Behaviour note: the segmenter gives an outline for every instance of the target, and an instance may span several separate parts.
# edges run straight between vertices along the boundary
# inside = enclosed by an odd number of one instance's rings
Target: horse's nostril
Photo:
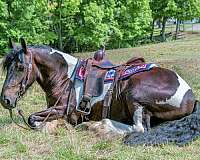
[[[4,102],[8,105],[12,104],[11,103],[10,99],[8,98],[4,98]]]

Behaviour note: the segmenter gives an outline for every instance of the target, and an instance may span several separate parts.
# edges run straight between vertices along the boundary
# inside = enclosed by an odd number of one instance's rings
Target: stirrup
[[[87,105],[87,103],[91,103],[88,101],[81,101],[79,105],[77,107],[76,105],[76,110],[79,112],[83,113],[85,115],[89,115],[91,111],[91,104],[88,108]]]

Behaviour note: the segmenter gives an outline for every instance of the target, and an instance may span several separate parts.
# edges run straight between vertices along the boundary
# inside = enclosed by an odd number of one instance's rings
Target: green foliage
[[[200,1],[198,0],[186,0],[188,1],[182,0],[175,0],[177,6],[176,17],[177,18],[181,20],[189,20],[196,17],[200,16]]]
[[[42,1],[32,0],[14,0],[6,1],[0,0],[1,13],[0,24],[1,33],[0,48],[2,52],[6,47],[8,37],[12,37],[17,42],[22,35],[27,39],[29,44],[49,44],[62,50],[71,52],[71,50],[75,51],[92,50],[96,49],[103,44],[112,48],[117,47],[119,43],[121,46],[132,45],[137,38],[142,38],[148,34],[148,29],[151,18],[151,12],[149,6],[149,0],[126,1],[122,0],[68,0],[54,0],[48,1],[40,0]]]
[[[15,145],[15,151],[18,153],[26,153],[28,149],[28,147],[24,144],[20,142],[17,142]]]
[[[171,18],[176,19],[178,23],[181,20],[189,20],[196,17],[200,16],[200,1],[198,0],[151,0],[150,3],[150,7],[152,11],[153,22],[152,25],[156,20],[160,20],[158,21],[162,22],[162,32],[161,30],[162,40],[164,41],[166,40],[165,33],[165,28],[167,20]],[[152,31],[151,38],[152,38],[154,27],[152,27]],[[177,24],[176,34],[177,32],[178,26]]]
[[[199,16],[200,10],[200,1],[198,0],[152,0],[150,1],[150,5],[152,12],[153,18],[156,19],[162,19],[163,17],[172,18],[177,18],[183,20],[188,20]]]
[[[0,54],[3,54],[4,53],[7,42],[5,36],[6,38],[7,25],[6,18],[7,20],[8,14],[6,7],[6,3],[4,1],[0,0]]]
[[[107,48],[129,47],[133,46],[142,39],[147,38],[152,30],[150,24],[154,18],[154,20],[159,19],[165,21],[169,18],[177,18],[182,20],[200,16],[200,0],[117,0],[39,0],[8,0],[10,1],[0,0],[0,56],[5,52],[7,45],[8,37],[12,37],[17,42],[21,36],[26,38],[29,44],[45,44],[50,45],[66,52],[95,50],[102,45],[106,45]]]

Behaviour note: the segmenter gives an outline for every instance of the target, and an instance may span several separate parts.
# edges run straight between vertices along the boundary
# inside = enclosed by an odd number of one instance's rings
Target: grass
[[[123,145],[121,139],[112,140],[112,141],[100,139],[85,131],[68,130],[64,128],[59,128],[56,133],[50,134],[46,132],[32,131],[26,131],[14,125],[9,118],[8,111],[0,107],[0,159],[4,160],[5,159],[44,159],[48,160],[55,159],[59,159],[80,160],[84,159],[88,160],[101,159],[129,160],[133,159],[152,160],[162,159],[171,160],[169,159],[177,160],[190,159],[192,160],[199,159],[200,154],[199,150],[200,144],[200,138],[185,147],[178,147],[173,144],[164,145],[152,147],[136,146],[138,147],[131,147]],[[144,57],[149,62],[153,62],[163,67],[175,70],[177,72],[188,82],[195,92],[197,99],[200,99],[200,44],[200,36],[192,34],[193,35],[187,35],[187,38],[181,40],[157,44],[148,45],[140,47],[107,51],[107,56],[115,63],[122,63],[134,56]],[[44,94],[38,86],[39,85],[35,85],[30,89],[29,89],[25,97],[19,102],[19,106],[25,111],[26,116],[35,111],[39,111],[45,107],[45,98]],[[74,56],[86,58],[90,56],[94,53],[87,53],[83,54],[77,54]],[[4,77],[2,75],[0,83],[2,85]],[[17,116],[15,119],[20,122],[20,120]]]

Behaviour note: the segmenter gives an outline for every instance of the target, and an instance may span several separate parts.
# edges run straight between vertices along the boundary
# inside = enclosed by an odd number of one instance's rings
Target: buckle
[[[89,115],[91,111],[91,105],[88,106],[87,104],[89,103],[90,105],[90,102],[88,101],[84,101],[82,100],[79,105],[76,106],[76,110],[79,112],[83,113],[85,115]]]

